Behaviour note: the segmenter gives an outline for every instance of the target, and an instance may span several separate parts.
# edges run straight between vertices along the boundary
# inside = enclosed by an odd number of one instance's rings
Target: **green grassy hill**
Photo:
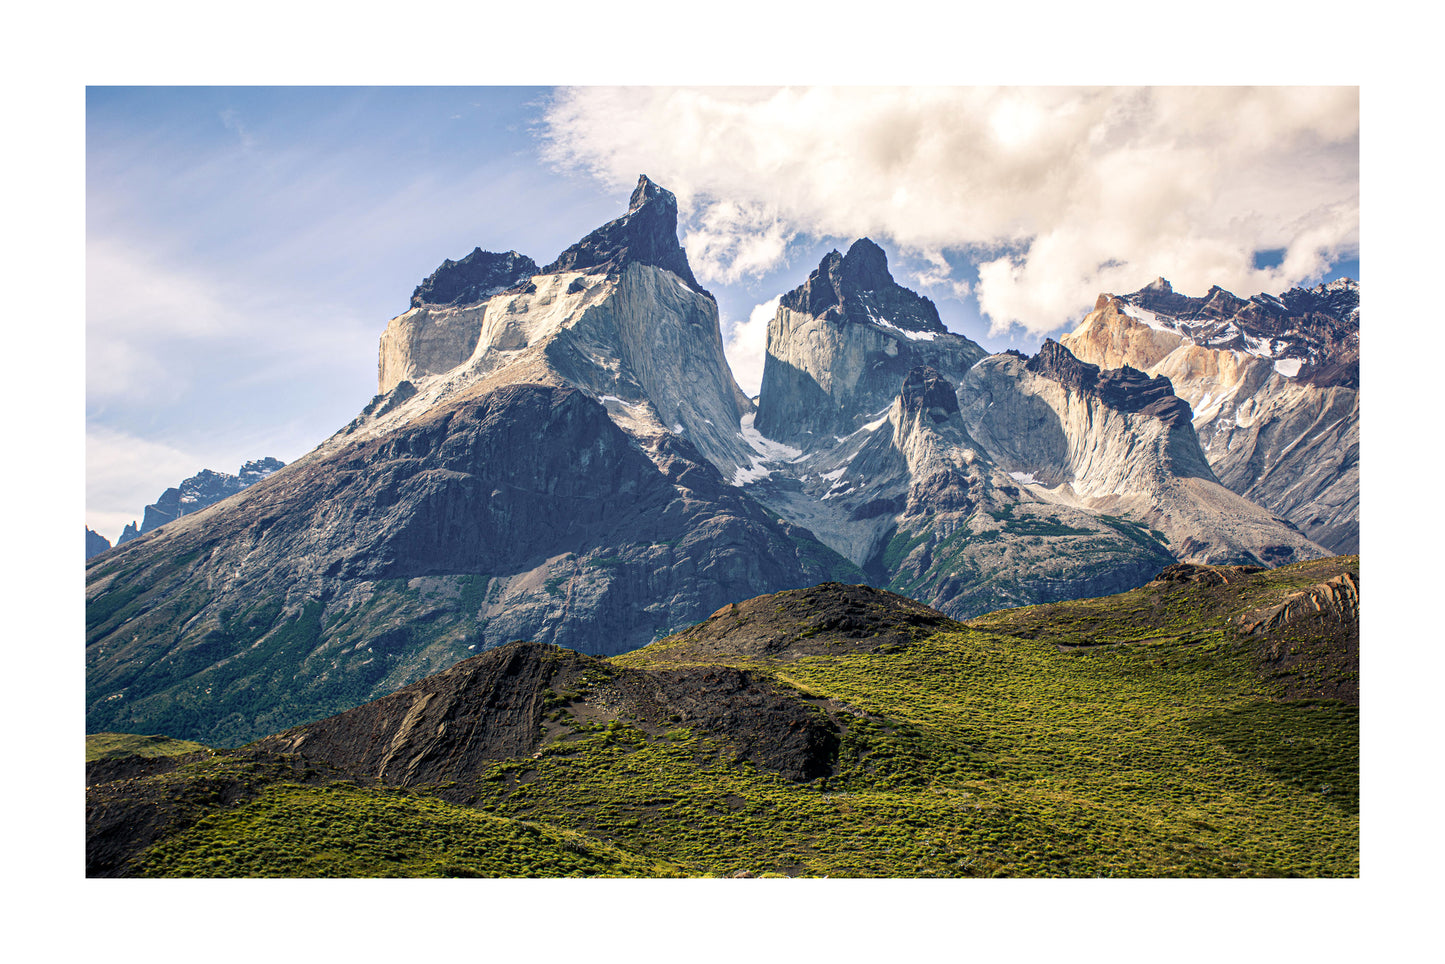
[[[169,814],[150,841],[112,842],[110,872],[166,876],[752,875],[871,876],[1357,876],[1359,867],[1357,620],[1301,601],[1332,580],[1358,580],[1358,558],[1345,556],[1261,572],[1184,566],[1174,577],[1119,596],[999,612],[962,625],[934,620],[907,638],[894,622],[871,648],[866,606],[830,613],[826,588],[765,597],[719,613],[701,627],[630,654],[580,666],[565,691],[539,697],[532,751],[486,761],[442,784],[398,786],[357,769],[339,770],[292,733],[289,754],[254,748],[181,763],[167,772],[89,788],[93,835],[164,808]],[[763,764],[754,744],[771,731],[729,731],[729,713],[691,713],[667,683],[726,666],[739,671],[747,691],[800,705],[838,736],[827,775],[794,781]],[[743,646],[730,655],[722,645],[740,625],[756,639],[815,642]],[[1243,630],[1276,610],[1285,614],[1258,635]],[[662,682],[655,704],[625,698]],[[429,729],[420,753],[446,753]],[[402,745],[404,726],[372,735]],[[764,699],[758,719],[785,720]]]

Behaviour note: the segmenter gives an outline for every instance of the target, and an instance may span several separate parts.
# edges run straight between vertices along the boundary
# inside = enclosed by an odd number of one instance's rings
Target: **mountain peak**
[[[868,238],[864,237],[855,241],[841,261],[842,276],[862,291],[873,291],[893,286],[895,282],[887,266],[887,256],[883,249]]]
[[[628,214],[633,215],[645,205],[654,201],[659,201],[664,204],[671,204],[675,209],[676,203],[675,196],[669,191],[652,181],[646,175],[642,173],[630,198]]]
[[[888,268],[886,252],[867,237],[855,241],[845,255],[834,250],[825,255],[805,283],[782,297],[780,306],[830,320],[882,324],[908,332],[946,333],[945,328],[931,300],[897,284]]]
[[[540,273],[549,274],[564,271],[617,271],[629,263],[649,264],[670,271],[695,290],[704,293],[692,272],[685,252],[677,238],[677,202],[674,194],[642,174],[630,198],[627,213],[595,230],[566,250]]]

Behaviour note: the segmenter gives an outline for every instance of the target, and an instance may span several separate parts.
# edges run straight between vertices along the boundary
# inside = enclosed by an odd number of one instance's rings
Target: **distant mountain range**
[[[762,389],[756,405],[738,387],[724,359],[716,301],[695,279],[677,237],[674,195],[642,177],[624,213],[540,268],[523,254],[476,251],[430,275],[380,337],[378,394],[353,421],[301,459],[205,508],[165,496],[154,505],[159,525],[87,564],[87,729],[155,732],[230,746],[379,697],[476,653],[520,638],[604,656],[633,650],[745,598],[832,581],[883,586],[960,619],[1009,605],[1050,602],[1133,589],[1175,562],[1269,567],[1322,557],[1348,541],[1358,511],[1354,457],[1289,442],[1317,410],[1344,442],[1357,437],[1358,306],[1340,286],[1243,303],[1217,290],[1197,305],[1159,287],[1101,302],[1075,333],[1033,355],[995,354],[944,328],[931,301],[895,283],[882,249],[866,238],[828,256],[798,288],[784,295],[770,327]],[[1218,369],[1265,367],[1242,381],[1175,380],[1161,364],[1187,348]],[[1114,333],[1144,329],[1159,358],[1111,356]],[[1230,390],[1229,429],[1215,401]]]

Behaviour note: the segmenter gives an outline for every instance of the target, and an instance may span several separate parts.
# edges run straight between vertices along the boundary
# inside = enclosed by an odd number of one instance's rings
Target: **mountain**
[[[1243,300],[1217,287],[1197,299],[1178,294],[1163,278],[1130,295],[1101,295],[1094,310],[1061,342],[1083,360],[1106,366],[1129,365],[1169,379],[1177,394],[1191,405],[1195,431],[1214,472],[1225,486],[1288,520],[1312,540],[1335,552],[1359,551],[1359,283],[1349,279]]]
[[[1174,560],[1275,565],[1323,555],[1325,551],[1282,520],[1224,487],[1211,469],[1190,423],[1188,403],[1174,394],[1170,381],[1127,368],[1101,371],[1050,341],[1031,359],[1014,352],[989,357],[972,341],[944,330],[931,303],[896,284],[877,245],[864,238],[842,255],[831,252],[803,285],[783,296],[769,332],[758,414],[742,428],[759,455],[733,481],[784,518],[808,529],[883,585],[961,618],[1002,606],[1051,601],[1129,589]]]
[[[521,639],[600,656],[632,651],[739,600],[830,580],[886,586],[959,620],[998,608],[1128,590],[1174,562],[1276,566],[1325,554],[1283,520],[1219,484],[1170,379],[1086,364],[1054,342],[1034,356],[994,355],[943,327],[931,302],[895,283],[883,250],[867,238],[829,254],[798,288],[782,297],[770,329],[761,395],[756,406],[739,389],[724,359],[716,300],[698,284],[677,237],[677,199],[642,176],[623,214],[584,237],[543,268],[522,254],[476,251],[425,278],[379,339],[377,394],[352,421],[301,459],[210,507],[187,513],[93,561],[87,569],[87,729],[148,732],[230,746],[382,697],[475,653]]]
[[[111,542],[103,536],[87,527],[86,530],[86,558],[88,559],[97,554],[111,548]]]
[[[604,660],[536,642],[517,642],[471,657],[377,700],[229,751],[104,734],[87,739],[87,875],[91,876],[1114,876],[1349,877],[1359,873],[1358,558],[1328,558],[1277,568],[1175,564],[1126,594],[995,612],[961,624],[914,601],[866,586],[829,584],[743,600],[643,650]]]
[[[185,514],[195,512],[231,496],[263,479],[283,467],[285,463],[271,457],[245,462],[235,476],[205,468],[175,487],[166,489],[156,502],[145,507],[143,519],[139,527],[132,523],[126,527],[117,543],[122,544],[160,527]]]
[[[530,263],[511,255],[446,264],[413,295],[420,304],[392,321],[381,339],[378,395],[355,420],[306,456],[219,504],[182,517],[112,553],[87,572],[87,729],[156,731],[233,745],[379,697],[468,655],[518,638],[602,654],[632,650],[737,599],[837,578],[861,581],[863,574],[802,529],[778,519],[728,482],[717,466],[735,466],[749,451],[737,428],[748,403],[725,366],[715,300],[696,285],[675,235],[676,201],[643,177],[625,215],[586,237],[541,272],[521,282],[509,272]],[[461,358],[436,331],[476,330],[475,350]]]

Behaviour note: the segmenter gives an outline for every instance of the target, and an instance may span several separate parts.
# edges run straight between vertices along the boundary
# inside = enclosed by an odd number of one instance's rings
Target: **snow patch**
[[[1126,301],[1122,302],[1124,315],[1141,322],[1152,329],[1178,335],[1177,329],[1159,320],[1158,316],[1153,312],[1134,305]]]
[[[767,438],[753,427],[756,413],[749,413],[742,416],[738,435],[760,456],[762,461],[785,461],[795,459],[804,454],[802,450]]]
[[[761,463],[756,461],[749,467],[738,467],[735,471],[731,484],[737,487],[741,487],[754,482],[760,481],[769,477],[771,473],[769,469],[762,467]]]
[[[1009,472],[1010,477],[1021,483],[1028,484],[1038,484],[1034,474],[1033,473]]]
[[[770,477],[771,471],[765,467],[768,462],[795,461],[807,458],[802,450],[767,438],[753,427],[756,413],[749,413],[742,416],[739,424],[740,430],[737,435],[746,442],[756,454],[749,466],[736,468],[731,484],[738,487]]]
[[[880,326],[885,327],[897,332],[914,341],[933,341],[937,336],[937,332],[922,332],[905,329],[890,322],[878,315],[869,306],[864,306],[870,321]]]

